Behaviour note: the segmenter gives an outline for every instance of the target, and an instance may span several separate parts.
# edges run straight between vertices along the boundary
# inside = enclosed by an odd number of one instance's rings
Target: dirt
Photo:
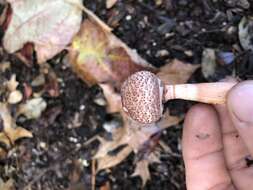
[[[91,158],[94,154],[98,144],[97,142],[86,144],[87,140],[98,134],[107,135],[102,126],[106,121],[113,120],[114,116],[107,115],[104,106],[99,106],[95,100],[104,96],[98,86],[89,87],[74,74],[66,63],[66,51],[50,60],[49,64],[60,80],[60,94],[56,99],[47,94],[43,95],[47,103],[47,109],[39,119],[26,121],[22,117],[18,118],[18,124],[33,132],[34,138],[19,140],[16,145],[9,153],[7,158],[0,161],[0,177],[4,180],[11,178],[16,181],[15,185],[18,190],[29,189],[58,190],[62,189],[75,190],[91,190],[92,167]],[[176,58],[192,64],[201,64],[202,53],[205,48],[213,48],[219,51],[232,51],[234,44],[239,44],[237,27],[242,17],[253,13],[253,1],[250,9],[244,9],[234,0],[227,1],[195,0],[163,0],[161,5],[155,5],[159,1],[147,0],[121,0],[111,9],[106,9],[104,0],[85,0],[85,5],[112,27],[116,35],[132,48],[137,50],[139,54],[155,66],[159,67],[167,63],[169,59]],[[160,190],[167,189],[174,190],[185,189],[184,169],[181,146],[182,124],[163,131],[161,138],[172,151],[161,154],[161,163],[150,165],[151,179],[143,189],[152,190]],[[140,178],[131,176],[134,170],[134,158],[132,154],[127,160],[112,169],[100,172],[96,175],[96,189],[99,189],[109,182],[111,189],[116,190],[132,189],[142,189],[142,184]],[[216,81],[230,75],[246,79],[253,78],[253,54],[249,51],[245,51],[236,57],[233,63],[225,65],[220,64],[211,77],[206,79],[202,74],[200,69],[194,73],[189,82]],[[2,51],[1,56],[1,62],[6,61],[11,62],[11,69],[3,73],[4,77],[8,78],[13,74],[17,74],[17,79],[21,84],[25,83],[29,84],[40,72],[39,66],[35,64],[29,68],[14,56],[9,55]],[[182,101],[174,101],[167,104],[174,115],[183,115],[192,104]],[[240,7],[240,11],[234,11],[230,16],[229,11]]]

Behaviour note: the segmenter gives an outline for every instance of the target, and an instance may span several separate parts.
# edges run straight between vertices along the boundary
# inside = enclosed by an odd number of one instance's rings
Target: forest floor
[[[253,55],[251,51],[243,50],[238,37],[238,26],[242,18],[253,14],[253,2],[250,8],[243,4],[247,0],[130,0],[120,0],[111,8],[107,10],[104,0],[85,0],[84,4],[105,22],[114,29],[112,32],[155,67],[161,67],[170,59],[176,59],[193,64],[201,64],[204,50],[211,49],[215,51],[217,63],[213,73],[207,73],[208,77],[204,76],[201,68],[196,71],[190,79],[190,82],[196,82],[217,81],[227,76],[232,76],[244,79],[253,78]],[[91,143],[86,146],[82,146],[88,140],[96,135],[104,135],[103,124],[114,119],[111,115],[106,114],[106,108],[95,103],[103,98],[102,90],[97,86],[89,87],[74,74],[70,68],[66,66],[66,52],[62,52],[47,63],[60,81],[60,94],[56,99],[46,94],[42,95],[47,104],[47,108],[37,120],[25,120],[21,117],[17,119],[17,124],[32,132],[34,138],[20,139],[8,154],[7,158],[0,161],[0,177],[4,180],[13,179],[17,190],[29,189],[44,190],[91,190],[92,169],[91,158],[97,150],[98,143]],[[131,154],[124,162],[108,170],[103,170],[96,175],[96,188],[102,190],[136,190],[140,189],[153,190],[185,190],[185,179],[181,145],[182,123],[166,130],[162,133],[161,138],[171,150],[171,154],[165,153],[161,155],[161,162],[150,165],[151,179],[143,189],[140,177],[130,177],[134,170],[134,158]],[[1,51],[0,57],[2,62],[10,62],[10,69],[1,73],[0,81],[4,78],[9,78],[15,73],[20,84],[29,84],[41,73],[41,69],[37,64],[30,68],[13,56]],[[174,115],[185,114],[191,104],[185,101],[174,101],[167,104]],[[143,25],[143,21],[150,24]],[[81,159],[83,166],[79,165]],[[15,106],[12,111],[15,112]]]

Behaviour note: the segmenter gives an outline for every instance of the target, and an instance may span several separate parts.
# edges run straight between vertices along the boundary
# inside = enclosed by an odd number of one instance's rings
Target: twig
[[[87,146],[96,140],[100,139],[99,138],[99,137],[100,136],[96,135],[92,137],[83,143],[83,146]]]
[[[93,159],[92,162],[92,176],[91,180],[92,190],[95,190],[96,184],[96,160]]]

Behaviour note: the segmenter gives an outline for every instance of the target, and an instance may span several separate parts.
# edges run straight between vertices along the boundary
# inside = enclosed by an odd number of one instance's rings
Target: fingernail
[[[228,96],[228,107],[230,111],[230,113],[234,115],[240,122],[248,123],[249,124],[253,124],[253,81],[245,81],[236,86],[234,89],[232,89]]]

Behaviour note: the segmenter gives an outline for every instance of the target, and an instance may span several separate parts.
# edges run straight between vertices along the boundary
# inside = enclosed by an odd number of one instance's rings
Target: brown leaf
[[[126,140],[127,136],[126,128],[122,127],[121,128],[117,128],[117,129],[113,131],[112,136],[112,141],[107,141],[100,137],[99,136],[100,145],[99,149],[93,158],[96,159],[102,158],[104,157],[110,152],[114,150],[118,147],[126,144]]]
[[[156,152],[152,152],[143,159],[139,160],[136,164],[135,170],[133,174],[130,176],[140,176],[142,180],[142,186],[144,187],[147,181],[151,179],[150,172],[149,173],[149,168],[148,166],[153,163],[159,163],[161,162],[159,158],[160,156],[160,154],[157,150]]]
[[[112,141],[107,141],[101,138],[100,139],[100,146],[96,154],[93,158],[96,159],[98,164],[97,171],[115,166],[121,162],[133,151],[136,153],[142,148],[145,142],[149,141],[150,137],[159,131],[172,125],[174,125],[181,121],[178,117],[166,115],[164,121],[157,125],[155,124],[150,124],[147,126],[143,126],[143,125],[131,120],[130,118],[123,114],[124,118],[124,127],[118,129],[114,131]],[[113,156],[109,153],[122,146],[127,146],[120,151],[115,155]]]
[[[26,43],[20,51],[20,53],[19,51],[16,55],[26,66],[31,68],[33,66],[34,58],[33,54],[34,50],[34,46],[33,44],[29,42],[30,43]]]
[[[81,163],[77,160],[73,160],[73,164],[72,162],[73,167],[72,170],[69,175],[69,179],[71,183],[71,184],[75,184],[78,183],[78,182],[80,179],[82,171],[82,167]]]
[[[3,61],[2,63],[1,61],[0,68],[0,72],[4,73],[6,70],[10,69],[11,65],[11,63],[7,61]]]
[[[137,71],[144,70],[157,71],[153,67],[144,60],[135,52],[125,45],[122,41],[112,34],[110,28],[91,12],[84,7],[84,11],[88,14],[90,20],[87,20],[83,23],[80,31],[73,41],[70,48],[69,59],[73,69],[77,74],[81,78],[90,85],[99,84],[103,90],[108,103],[107,110],[110,113],[121,112],[121,102],[119,92],[121,84],[128,76]]]
[[[13,74],[10,79],[10,80],[7,81],[6,84],[7,89],[11,92],[15,91],[17,88],[19,84],[20,83],[16,80],[16,76],[17,75]]]
[[[95,14],[84,6],[81,7],[83,11],[87,14],[88,18],[99,26],[100,26],[102,30],[110,33],[112,30],[112,28],[110,27],[105,23]]]
[[[24,90],[24,92],[25,100],[29,99],[32,95],[33,94],[33,90],[31,86],[29,84],[25,83],[23,84]]]
[[[100,84],[99,86],[102,88],[104,95],[107,101],[107,112],[110,113],[116,113],[122,111],[121,97],[119,93],[114,91],[116,90],[110,85],[106,84]]]
[[[7,180],[9,181],[3,182],[2,178],[1,180],[0,178],[0,189],[3,190],[14,190],[15,189],[14,184],[14,180],[12,179]]]
[[[0,116],[3,121],[3,132],[0,133],[0,141],[1,141],[7,145],[9,147],[14,144],[17,139],[23,138],[27,137],[30,138],[33,136],[32,133],[23,128],[16,126],[16,124],[12,117],[11,116],[8,108],[6,104],[0,103]]]
[[[4,159],[5,157],[6,159],[7,153],[3,148],[0,148],[0,160]],[[0,136],[0,138],[1,138],[1,137]]]
[[[106,3],[106,8],[109,9],[113,7],[117,2],[119,0],[107,0]]]
[[[155,70],[135,52],[130,49],[120,40],[110,32],[106,30],[96,22],[90,20],[86,20],[82,25],[80,31],[76,37],[74,38],[70,48],[69,58],[75,72],[86,82],[91,85],[99,83],[106,83],[110,84],[119,89],[121,84],[128,76],[137,71],[142,70]]]
[[[1,6],[5,5],[4,6],[4,9],[1,14],[0,19],[0,25],[4,31],[8,28],[7,27],[9,24],[10,23],[12,10],[11,10],[10,6],[8,6],[6,1],[0,1]]]
[[[111,155],[107,154],[107,155],[101,158],[97,159],[97,172],[104,169],[110,168],[117,165],[127,158],[132,151],[131,147],[127,146],[123,148],[124,149],[119,152],[119,153],[115,155]]]
[[[21,49],[26,43],[30,42],[34,44],[34,47],[37,53],[37,58],[39,63],[42,63],[51,58],[64,49],[71,41],[73,37],[78,31],[80,27],[82,11],[79,7],[83,5],[81,0],[53,0],[55,1],[49,0],[21,0],[17,1],[13,0],[6,0],[10,3],[13,13],[11,19],[3,40],[4,47],[9,53],[13,53]]]
[[[100,190],[110,190],[111,189],[110,182],[108,180],[104,185],[100,187]]]
[[[186,64],[181,61],[175,59],[170,63],[166,64],[165,66],[161,67],[157,75],[165,84],[178,84],[185,83],[195,71],[195,70],[201,66],[198,65]]]
[[[47,74],[46,75],[46,83],[44,87],[44,90],[52,97],[58,97],[60,94],[60,89],[57,76],[53,69],[50,67]]]
[[[171,116],[169,112],[170,111],[166,111],[163,115],[160,121],[158,121],[157,125],[160,127],[158,128],[162,130],[167,128],[168,128],[168,127],[176,125],[182,121],[184,119],[177,116]]]
[[[141,177],[143,186],[145,186],[146,182],[151,179],[151,178],[148,166],[149,166],[149,162],[146,160],[143,160],[139,161],[136,165],[136,167],[134,173],[133,172],[132,176],[139,176]]]

